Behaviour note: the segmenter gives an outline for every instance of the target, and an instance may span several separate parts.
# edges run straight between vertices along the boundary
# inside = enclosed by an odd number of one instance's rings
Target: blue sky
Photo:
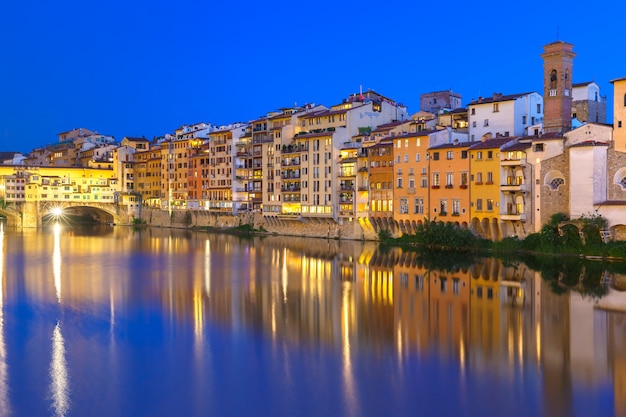
[[[405,104],[411,113],[419,110],[419,94],[450,88],[463,96],[463,105],[475,98],[500,93],[542,92],[542,46],[558,39],[574,44],[574,82],[595,80],[612,101],[612,79],[626,76],[626,46],[623,30],[626,2],[615,0],[599,2],[594,10],[588,2],[530,0],[516,4],[492,0],[475,2],[451,0],[447,2],[381,1],[252,2],[200,1],[153,2],[112,0],[108,2],[61,0],[55,2],[6,0],[0,3],[0,150],[26,151],[57,140],[57,133],[77,127],[85,127],[121,139],[125,136],[160,136],[182,125],[201,121],[222,124],[253,119],[275,109],[310,102],[331,105],[364,86]]]

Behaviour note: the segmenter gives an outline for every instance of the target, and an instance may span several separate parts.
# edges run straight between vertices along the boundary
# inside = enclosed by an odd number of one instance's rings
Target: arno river
[[[427,259],[396,248],[379,248],[373,243],[277,237],[253,238],[164,229],[49,227],[39,231],[0,230],[0,415],[31,416],[587,416],[626,416],[626,312],[626,293],[619,274],[604,272],[593,266],[541,270],[528,262],[481,259],[471,264],[444,254]]]

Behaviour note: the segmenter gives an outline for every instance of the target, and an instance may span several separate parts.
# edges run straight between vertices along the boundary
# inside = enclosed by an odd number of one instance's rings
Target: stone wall
[[[572,112],[576,114],[576,119],[581,122],[606,123],[607,114],[606,113],[606,102],[583,100],[576,101],[573,101],[572,108]]]
[[[144,207],[141,214],[141,219],[148,225],[158,227],[190,228],[195,227],[230,228],[247,224],[251,225],[256,229],[264,230],[273,234],[288,236],[298,236],[322,238],[360,240],[375,240],[377,236],[373,233],[369,233],[363,229],[358,221],[347,222],[340,224],[331,218],[295,217],[265,217],[260,214],[248,214],[234,215],[226,213],[215,213],[204,211],[178,210],[170,211]]]
[[[569,205],[569,196],[571,184],[569,184],[570,179],[569,170],[569,161],[568,153],[567,153],[548,159],[542,162],[541,169],[541,174],[538,182],[534,186],[534,193],[541,192],[540,205],[540,221],[539,228],[550,220],[551,215],[559,212],[567,214],[570,212]],[[547,173],[554,170],[559,171],[564,177],[565,183],[560,186],[556,190],[552,190],[549,185],[545,185],[545,178]]]

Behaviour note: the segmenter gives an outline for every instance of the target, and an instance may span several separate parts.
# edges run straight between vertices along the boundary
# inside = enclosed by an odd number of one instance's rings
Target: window
[[[471,111],[471,115],[475,115],[475,108],[472,108]]]
[[[452,160],[453,158],[453,151],[447,151],[446,154],[446,159],[448,160]]]
[[[403,180],[402,178],[398,178],[397,181],[397,188],[402,188],[403,186]]]
[[[412,178],[409,179],[409,183],[408,185],[410,189],[416,188],[415,187],[415,180]]]
[[[460,213],[460,200],[452,200],[452,215],[459,215]]]
[[[477,199],[476,202],[476,210],[478,211],[482,211],[483,209],[483,204],[482,199]]]
[[[406,154],[404,156],[404,161],[405,163],[409,161],[409,156],[410,155]]]
[[[440,215],[442,215],[442,216],[447,214],[447,200],[440,200],[439,207],[440,211]]]
[[[477,126],[477,122],[475,121],[472,122],[472,127],[476,128]]]
[[[400,205],[399,210],[400,214],[408,214],[408,200],[405,198],[401,198],[400,201]]]
[[[486,199],[486,207],[487,211],[493,211],[493,204],[494,200],[492,199]]]
[[[493,112],[496,113],[494,112],[499,112],[499,103],[494,103],[493,106]]]
[[[622,126],[622,121],[618,121],[618,128],[621,128]]]
[[[482,172],[478,172],[476,178],[476,183],[478,184],[482,184]]]
[[[553,69],[550,74],[550,89],[556,89],[557,87],[557,71]]]
[[[433,152],[433,160],[439,160],[439,152]]]
[[[460,175],[460,184],[462,188],[467,187],[468,181],[468,176],[467,172],[462,172]]]
[[[626,94],[624,94],[624,105],[626,108]]]
[[[433,173],[432,178],[432,183],[433,187],[439,187],[440,185],[440,180],[439,173]]]
[[[446,187],[448,188],[452,188],[453,186],[453,173],[446,173]]]
[[[452,281],[452,290],[453,294],[458,295],[460,292],[460,280],[457,278],[453,278]]]
[[[482,126],[487,127],[489,126],[489,121],[488,119],[484,119],[484,125]]]
[[[461,159],[467,159],[468,157],[468,151],[466,150],[462,150],[461,153]]]
[[[493,157],[493,151],[489,150],[488,152],[487,150],[487,159],[492,159]]]
[[[564,179],[562,178],[555,178],[551,181],[550,186],[550,187],[552,190],[556,190],[558,189],[560,185],[564,184]]]
[[[424,214],[424,199],[422,198],[415,198],[414,201],[414,213],[417,214]]]
[[[482,160],[483,159],[483,155],[482,151],[478,151],[477,154],[477,158],[478,160]]]
[[[493,173],[491,172],[487,172],[487,183],[489,184],[493,184]]]
[[[541,104],[537,104],[536,108],[537,112],[536,110],[537,113],[541,113]]]
[[[420,162],[420,154],[418,153],[416,153],[416,159],[415,157],[416,162]]]
[[[522,124],[526,124],[527,122],[527,116],[523,115],[525,116],[522,116]]]
[[[426,188],[428,187],[427,183],[427,179],[426,178],[422,178],[421,181],[421,186],[422,188]]]
[[[544,144],[542,143],[536,143],[534,146],[534,151],[537,152],[543,152],[544,150]]]

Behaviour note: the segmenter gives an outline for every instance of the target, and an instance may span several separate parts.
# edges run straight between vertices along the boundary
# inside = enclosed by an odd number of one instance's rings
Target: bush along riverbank
[[[565,215],[558,213],[552,216],[549,222],[542,227],[540,232],[532,234],[523,239],[511,237],[496,242],[478,237],[468,229],[461,229],[452,224],[434,220],[428,220],[417,226],[415,235],[404,235],[399,238],[392,238],[389,232],[385,230],[380,231],[378,236],[383,244],[417,248],[431,250],[442,250],[456,252],[488,252],[493,255],[504,254],[568,255],[582,257],[626,260],[626,242],[604,242],[601,236],[601,231],[607,227],[607,220],[598,215],[584,216],[574,222],[570,222]]]

